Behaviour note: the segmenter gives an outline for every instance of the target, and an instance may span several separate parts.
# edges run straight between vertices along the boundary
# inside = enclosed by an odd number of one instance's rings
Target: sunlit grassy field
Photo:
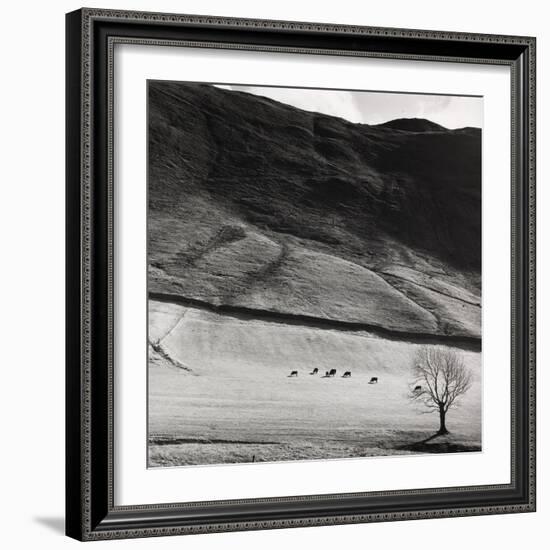
[[[353,332],[238,318],[172,304],[150,302],[149,417],[149,463],[151,467],[262,461],[300,460],[389,455],[404,453],[472,451],[481,450],[481,356],[478,352],[459,350],[473,375],[473,385],[457,409],[449,412],[447,423],[451,435],[425,442],[438,428],[438,417],[425,412],[407,398],[412,360],[419,344],[385,339],[363,332]],[[336,377],[325,377],[324,373],[332,368],[337,370]],[[368,383],[373,376],[379,377],[377,385]],[[342,378],[343,371],[351,371],[351,378]],[[317,375],[308,374],[315,368],[320,369]],[[295,369],[299,376],[288,376]]]

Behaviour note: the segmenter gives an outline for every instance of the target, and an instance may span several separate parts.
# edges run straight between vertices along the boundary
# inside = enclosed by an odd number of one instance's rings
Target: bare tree
[[[455,351],[448,348],[433,346],[424,346],[417,351],[412,369],[413,375],[409,396],[411,400],[422,403],[428,410],[425,412],[439,412],[440,426],[438,435],[449,433],[446,427],[446,415],[449,409],[458,405],[461,397],[466,393],[471,386],[471,374],[465,365],[460,355]]]

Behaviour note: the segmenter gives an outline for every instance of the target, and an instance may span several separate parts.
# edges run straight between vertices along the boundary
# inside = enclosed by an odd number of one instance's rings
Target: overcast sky
[[[218,87],[246,92],[267,97],[305,110],[319,112],[343,118],[353,122],[376,124],[399,118],[425,118],[451,129],[469,126],[482,128],[483,112],[483,99],[478,97],[450,96],[377,92],[301,89],[255,86],[222,85]]]

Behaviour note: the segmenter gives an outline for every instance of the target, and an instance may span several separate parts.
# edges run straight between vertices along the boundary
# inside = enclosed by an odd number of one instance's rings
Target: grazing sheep
[[[311,371],[310,375],[316,375],[318,372],[318,368],[314,368],[312,372]]]
[[[351,371],[348,371],[344,372],[343,376],[341,377],[351,377]]]
[[[335,370],[337,369],[332,369],[328,372],[328,376],[332,376],[331,377],[335,376],[337,371]]]
[[[371,377],[371,380],[370,378],[369,384],[377,384],[378,382],[378,377]]]
[[[298,375],[298,371],[296,370],[293,371],[292,370],[289,376],[290,377],[295,377],[293,376],[297,377]]]

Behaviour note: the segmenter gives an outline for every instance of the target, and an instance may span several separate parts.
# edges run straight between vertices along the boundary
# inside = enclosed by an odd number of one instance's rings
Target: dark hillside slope
[[[317,113],[308,112],[259,96],[220,89],[207,85],[153,82],[149,86],[149,285],[152,292],[178,295],[211,303],[366,323],[401,331],[476,336],[480,335],[481,199],[481,130],[470,128],[452,131],[428,121],[403,119],[375,126],[357,124]]]

